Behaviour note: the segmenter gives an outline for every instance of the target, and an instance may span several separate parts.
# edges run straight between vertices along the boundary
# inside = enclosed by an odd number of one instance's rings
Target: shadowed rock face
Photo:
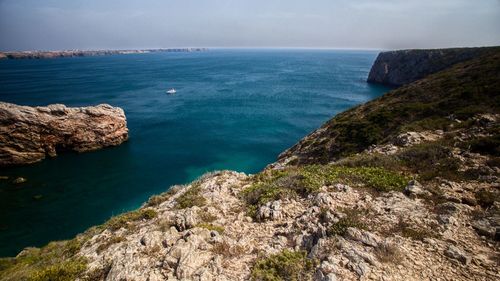
[[[382,52],[378,56],[372,67],[367,81],[371,83],[377,83],[394,86],[400,86],[414,82],[427,76],[445,69],[453,65],[476,57],[499,48],[497,47],[487,47],[483,48],[461,48],[443,49],[421,50],[405,50]]]
[[[74,108],[70,108],[60,104],[55,104],[44,107],[32,107],[0,102],[0,166],[6,166],[28,164],[40,161],[48,155],[54,157],[59,151],[71,151],[82,152],[94,150],[110,146],[117,146],[128,139],[128,132],[125,115],[123,109],[104,104],[96,106]]]

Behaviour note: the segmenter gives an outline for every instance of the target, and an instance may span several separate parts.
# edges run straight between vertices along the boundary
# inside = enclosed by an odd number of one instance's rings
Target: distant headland
[[[196,52],[207,51],[207,48],[168,48],[166,49],[150,49],[128,50],[70,50],[48,51],[41,51],[37,50],[31,51],[18,51],[0,52],[0,59],[44,59],[51,58],[72,57],[95,56],[113,55],[120,54],[136,54],[147,53],[170,52]]]

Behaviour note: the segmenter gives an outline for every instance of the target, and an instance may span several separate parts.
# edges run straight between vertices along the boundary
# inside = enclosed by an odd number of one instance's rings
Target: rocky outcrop
[[[0,166],[27,164],[37,162],[43,159],[48,155],[52,157],[63,151],[71,151],[82,152],[96,150],[105,147],[118,145],[128,139],[128,132],[124,110],[104,104],[96,106],[73,108],[67,107],[61,104],[55,104],[44,107],[32,107],[0,102]]]
[[[50,51],[22,51],[4,52],[0,52],[0,59],[43,59],[52,58],[73,57],[96,56],[112,55],[123,54],[139,54],[146,53],[169,52],[193,52],[206,51],[206,48],[171,48],[169,49],[155,49],[133,50],[72,50]]]
[[[367,81],[373,83],[379,83],[387,85],[396,86],[405,85],[447,68],[453,65],[482,55],[495,49],[496,48],[454,48],[450,49],[409,50],[388,51],[380,53],[372,67]]]

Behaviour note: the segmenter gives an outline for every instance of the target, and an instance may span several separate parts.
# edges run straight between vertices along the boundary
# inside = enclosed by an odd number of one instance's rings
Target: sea
[[[70,106],[86,106],[104,103],[123,108],[126,114],[130,138],[120,146],[82,154],[67,152],[33,165],[0,169],[0,175],[10,180],[0,180],[0,256],[14,256],[25,247],[46,245],[49,241],[69,239],[93,225],[100,224],[113,216],[137,208],[151,196],[166,191],[173,185],[188,183],[206,172],[217,170],[234,170],[247,173],[257,173],[275,160],[279,154],[338,113],[375,98],[387,92],[388,88],[365,83],[369,70],[378,52],[356,50],[272,49],[213,49],[204,52],[156,53],[30,60],[0,60],[0,101],[23,105],[38,106],[60,103]],[[27,182],[20,184],[11,183],[15,177],[25,177]],[[172,96],[165,94],[169,88],[175,88],[178,92]]]

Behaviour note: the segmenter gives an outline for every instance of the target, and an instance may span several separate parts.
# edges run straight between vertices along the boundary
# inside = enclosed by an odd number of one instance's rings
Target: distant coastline
[[[147,53],[170,52],[195,52],[208,51],[208,48],[169,48],[165,49],[151,49],[129,50],[70,50],[48,51],[18,51],[0,52],[0,59],[44,59],[51,58],[72,57],[95,56],[100,56],[122,54],[136,54]]]

